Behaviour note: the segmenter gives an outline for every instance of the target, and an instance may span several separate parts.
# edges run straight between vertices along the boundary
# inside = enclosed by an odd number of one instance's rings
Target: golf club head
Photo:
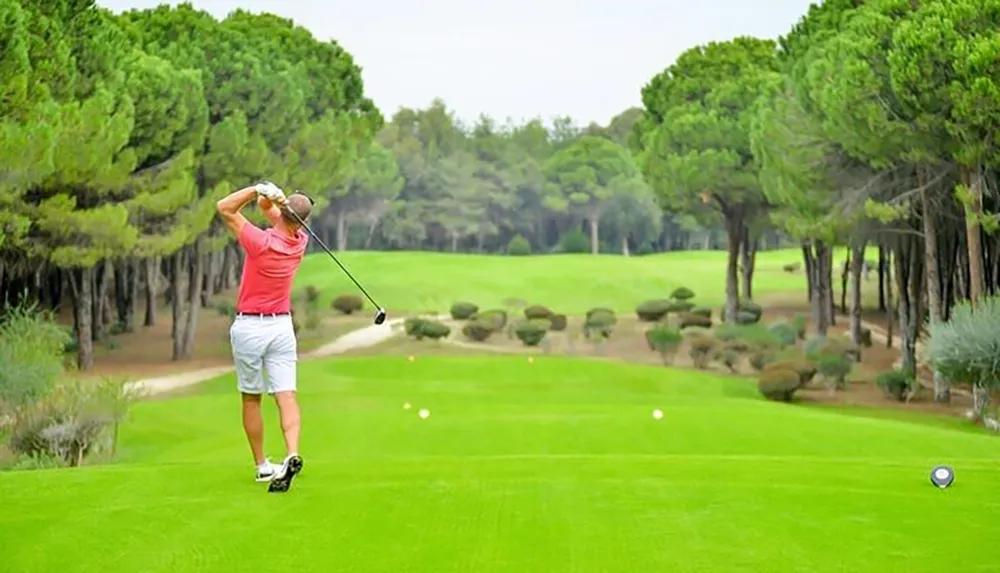
[[[374,318],[374,325],[380,325],[384,323],[386,318],[386,312],[383,308],[379,307],[376,314]]]

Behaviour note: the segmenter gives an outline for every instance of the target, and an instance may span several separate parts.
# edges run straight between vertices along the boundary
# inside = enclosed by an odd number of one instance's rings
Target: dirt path
[[[404,319],[394,319],[379,325],[373,325],[350,332],[337,338],[331,342],[301,356],[301,359],[306,360],[335,355],[376,345],[390,339],[399,329],[395,327],[402,325]],[[144,379],[128,384],[126,389],[140,392],[147,397],[168,392],[195,385],[220,375],[233,371],[233,366],[223,366],[186,372],[168,376]]]

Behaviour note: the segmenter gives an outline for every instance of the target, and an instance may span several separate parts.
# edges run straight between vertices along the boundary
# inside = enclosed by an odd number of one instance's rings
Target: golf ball
[[[660,419],[663,417],[663,413],[661,409],[657,409],[653,410],[652,415],[654,419]]]
[[[529,363],[533,363],[534,359],[532,356],[529,356],[527,359],[527,360]]]
[[[413,362],[415,359],[415,357],[411,355],[411,356],[408,357],[408,361]]]
[[[403,405],[403,409],[408,410],[411,408],[411,404],[407,402]]]
[[[419,412],[419,416],[423,419],[424,419],[428,418],[430,414],[429,410],[425,409],[421,409]]]

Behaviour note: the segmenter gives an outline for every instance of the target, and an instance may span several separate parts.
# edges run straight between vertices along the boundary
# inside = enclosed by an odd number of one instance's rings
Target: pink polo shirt
[[[289,313],[291,308],[291,292],[295,275],[303,258],[309,238],[303,231],[299,230],[294,237],[273,228],[263,230],[250,223],[245,223],[238,240],[245,251],[244,265],[236,307],[237,312],[252,313]]]

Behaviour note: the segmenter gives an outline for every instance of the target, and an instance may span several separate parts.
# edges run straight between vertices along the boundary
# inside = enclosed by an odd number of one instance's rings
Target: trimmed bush
[[[589,314],[584,323],[583,328],[583,333],[588,339],[597,338],[609,338],[617,321],[616,317],[613,313],[601,312],[595,312]]]
[[[404,324],[404,333],[409,336],[420,337],[420,330],[423,324],[427,319],[420,317],[410,317],[405,319]]]
[[[450,309],[450,316],[456,320],[465,320],[469,319],[477,313],[479,309],[476,304],[467,302],[455,302]]]
[[[648,300],[641,303],[636,309],[636,315],[641,321],[648,322],[656,322],[660,320],[670,312],[673,306],[672,301],[661,299],[656,300]]]
[[[791,319],[790,324],[795,328],[799,340],[805,340],[808,318],[805,314],[797,314]]]
[[[751,325],[755,324],[759,321],[760,317],[752,313],[743,311],[738,311],[736,317],[736,323],[742,325]]]
[[[776,369],[761,373],[758,379],[758,392],[768,400],[776,401],[790,402],[796,390],[800,388],[799,376],[795,371],[784,369]]]
[[[546,325],[535,321],[523,321],[516,326],[514,332],[518,339],[526,346],[538,346],[546,336],[548,329]]]
[[[882,389],[886,396],[900,402],[905,401],[914,386],[914,379],[911,373],[901,370],[891,370],[880,373],[875,380],[877,386]]]
[[[559,246],[561,251],[565,253],[590,253],[590,242],[588,236],[579,229],[573,229],[562,235],[559,240]]]
[[[852,367],[852,363],[846,356],[838,354],[821,355],[817,361],[818,371],[825,379],[834,384],[835,388],[846,388],[846,378],[850,374]]]
[[[350,315],[355,312],[362,310],[363,306],[363,299],[357,295],[340,295],[333,299],[331,303],[332,308],[345,315]]]
[[[855,362],[860,360],[860,349],[856,346],[846,337],[838,335],[830,335],[825,337],[821,336],[815,336],[807,340],[804,348],[806,357],[811,360],[818,361],[820,357],[829,355],[840,356]]]
[[[0,316],[0,384],[0,419],[4,417],[3,406],[15,407],[35,401],[47,393],[64,373],[63,357],[64,349],[73,341],[68,329],[56,323],[53,313],[39,310],[36,306],[23,305],[7,309]]]
[[[674,299],[677,301],[688,301],[695,297],[695,293],[691,289],[684,287],[678,287],[671,293],[670,298]]]
[[[525,308],[523,312],[526,319],[530,320],[549,319],[554,314],[552,310],[542,305],[532,305]]]
[[[530,243],[524,236],[517,234],[508,242],[506,249],[507,254],[511,256],[525,256],[530,255],[532,251]]]
[[[735,374],[737,371],[740,358],[739,352],[725,346],[719,350],[718,359],[730,372]]]
[[[692,327],[707,328],[711,328],[712,324],[711,319],[703,316],[694,315],[689,313],[681,314],[680,321],[680,328],[683,330]]]
[[[462,331],[463,335],[474,341],[483,342],[487,340],[494,332],[492,323],[487,321],[479,320],[475,320],[467,323],[463,326]]]
[[[788,323],[776,323],[771,326],[770,330],[777,338],[783,347],[791,346],[795,345],[798,338],[798,333],[795,327]]]
[[[679,314],[686,313],[690,311],[694,308],[694,304],[690,302],[684,301],[672,301],[671,303],[669,312]]]
[[[665,364],[671,364],[675,356],[683,341],[683,336],[679,331],[664,324],[661,324],[646,331],[645,336],[648,345],[650,349],[659,353]]]
[[[564,314],[552,314],[549,319],[550,323],[549,329],[553,331],[565,331],[568,325],[568,317]]]
[[[320,294],[320,290],[313,285],[307,285],[303,291],[306,302],[313,302],[318,301]]]
[[[431,320],[423,320],[420,324],[416,332],[416,339],[420,340],[424,338],[429,338],[434,340],[438,340],[446,337],[450,334],[451,330],[449,326],[440,322]]]
[[[802,264],[801,262],[795,262],[793,263],[785,264],[782,268],[784,272],[793,273],[797,272],[801,270]]]
[[[753,324],[759,321],[762,316],[763,310],[761,306],[747,299],[738,300],[737,307],[737,311],[736,322],[742,324]],[[724,305],[720,311],[720,315],[724,321],[728,322],[728,316]],[[739,316],[745,313],[748,316]]]
[[[506,311],[501,309],[493,309],[478,313],[470,318],[473,320],[483,321],[485,323],[492,324],[494,332],[498,332],[502,330],[507,323],[508,316]]]
[[[713,356],[718,344],[716,340],[708,336],[693,336],[689,338],[690,346],[689,353],[695,367],[699,369],[706,369]]]
[[[614,318],[616,314],[615,311],[609,308],[601,307],[596,307],[588,310],[585,316],[585,319],[588,320],[593,316],[597,314],[604,314],[609,315]]]
[[[871,329],[867,328],[861,328],[861,334],[860,345],[863,347],[868,348],[872,347],[872,333]]]
[[[764,351],[756,351],[751,356],[749,360],[751,366],[754,370],[761,371],[769,364],[775,361],[776,358],[774,352]]]
[[[715,333],[716,338],[725,342],[740,341],[745,343],[748,349],[772,351],[782,348],[781,339],[769,329],[759,324],[745,325],[727,323],[720,326]]]
[[[816,364],[810,361],[804,360],[781,360],[766,364],[761,370],[764,373],[775,370],[790,370],[796,373],[799,377],[800,387],[804,386],[810,383],[818,371]]]
[[[693,315],[711,319],[712,314],[712,310],[707,307],[694,307],[687,312]]]

